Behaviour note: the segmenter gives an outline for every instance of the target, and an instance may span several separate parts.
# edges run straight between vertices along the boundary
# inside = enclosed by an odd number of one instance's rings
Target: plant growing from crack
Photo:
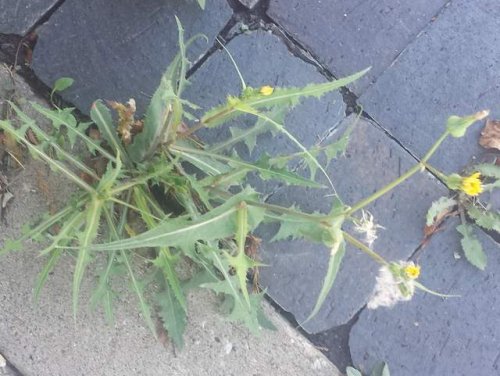
[[[0,128],[28,150],[33,157],[41,160],[79,187],[73,198],[58,212],[47,215],[32,226],[27,226],[19,239],[5,241],[1,253],[22,249],[23,241],[34,239],[45,245],[40,253],[47,261],[37,280],[35,291],[37,297],[55,265],[67,253],[76,258],[73,282],[73,309],[76,319],[81,283],[92,260],[104,261],[91,300],[93,306],[102,305],[108,317],[112,317],[114,280],[127,277],[137,297],[142,314],[152,332],[156,334],[153,318],[158,315],[169,335],[177,346],[182,346],[187,310],[186,294],[192,287],[201,287],[225,296],[231,319],[241,321],[257,334],[261,327],[273,327],[263,315],[260,305],[264,293],[251,293],[247,286],[247,274],[260,265],[254,253],[259,243],[251,233],[262,223],[276,222],[280,227],[273,240],[302,238],[323,244],[331,250],[327,271],[316,302],[307,321],[316,315],[332,288],[346,250],[346,242],[362,250],[388,271],[393,294],[410,298],[416,288],[427,289],[417,282],[418,266],[405,262],[390,262],[342,228],[346,221],[361,222],[356,213],[427,166],[427,162],[446,137],[464,131],[484,113],[454,121],[419,163],[390,184],[350,207],[344,204],[333,188],[333,183],[318,158],[333,159],[345,153],[350,129],[334,143],[306,148],[283,125],[286,112],[307,97],[317,97],[345,86],[362,76],[366,70],[335,81],[298,88],[273,88],[265,85],[256,90],[243,84],[242,94],[207,112],[198,119],[189,112],[199,107],[182,98],[188,64],[186,49],[193,40],[184,43],[182,27],[179,22],[179,53],[165,72],[142,121],[135,119],[135,101],[124,104],[109,101],[109,106],[116,111],[118,120],[114,122],[110,109],[101,101],[96,101],[91,108],[91,122],[78,122],[71,108],[48,109],[34,103],[32,107],[52,122],[52,131],[44,131],[14,103],[10,104],[20,126],[15,127],[9,119],[0,120]],[[325,187],[316,180],[317,171],[323,174],[333,192],[329,214],[311,213],[267,203],[261,194],[248,186],[247,176],[252,172],[265,180],[270,179],[297,186],[319,189]],[[283,134],[299,150],[291,155],[263,156],[256,162],[243,160],[233,147],[242,141],[251,151],[258,135],[267,132]],[[222,127],[240,115],[250,115],[256,118],[255,126],[245,129],[231,127],[232,136],[214,145],[203,144],[194,134],[198,129]],[[78,141],[107,167],[101,172],[73,154],[72,149]],[[311,175],[306,177],[289,170],[289,162],[303,160]],[[179,266],[185,260],[196,266],[188,278],[179,277]],[[98,129],[100,137],[89,137],[92,121]]]

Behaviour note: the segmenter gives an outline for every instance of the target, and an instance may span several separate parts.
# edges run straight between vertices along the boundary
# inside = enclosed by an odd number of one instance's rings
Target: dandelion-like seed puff
[[[415,286],[414,281],[420,276],[420,266],[416,265],[412,262],[408,262],[400,261],[400,262],[382,266],[379,271],[379,274],[376,278],[376,284],[371,297],[367,304],[368,309],[375,309],[379,307],[391,307],[401,301],[408,301],[413,297],[415,290]]]

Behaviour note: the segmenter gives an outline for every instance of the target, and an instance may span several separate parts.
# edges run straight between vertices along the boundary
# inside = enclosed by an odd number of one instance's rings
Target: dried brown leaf
[[[500,120],[487,120],[484,128],[481,133],[481,138],[480,136],[479,144],[483,147],[487,149],[495,149],[500,150]]]
[[[117,132],[122,139],[123,143],[127,145],[131,143],[132,139],[132,129],[137,126],[134,116],[136,111],[136,104],[134,99],[130,99],[126,104],[114,101],[108,101],[109,106],[113,108],[118,114],[118,125]]]

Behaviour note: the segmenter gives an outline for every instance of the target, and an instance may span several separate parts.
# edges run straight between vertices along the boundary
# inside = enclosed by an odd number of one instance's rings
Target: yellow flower
[[[482,184],[480,178],[480,174],[481,173],[477,172],[467,177],[463,177],[461,182],[461,186],[460,189],[468,195],[471,196],[476,196],[480,194],[483,190]]]
[[[416,279],[419,277],[420,273],[420,266],[409,263],[404,269],[404,271],[406,275],[409,279]]]
[[[266,85],[268,86],[262,86],[259,91],[261,95],[265,96],[269,96],[269,95],[273,94],[274,90],[274,88],[270,86]]]

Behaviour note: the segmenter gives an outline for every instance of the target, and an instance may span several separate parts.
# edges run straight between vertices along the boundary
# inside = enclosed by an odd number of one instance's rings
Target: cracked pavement
[[[358,112],[362,115],[345,159],[330,168],[331,176],[341,176],[337,186],[346,203],[352,203],[396,177],[423,154],[443,128],[449,114],[463,115],[489,107],[493,118],[499,118],[500,74],[497,68],[500,58],[500,7],[495,0],[424,0],[410,3],[402,0],[309,1],[291,0],[207,0],[207,9],[202,13],[192,4],[177,0],[170,4],[157,0],[144,4],[138,0],[112,1],[43,0],[34,7],[23,8],[20,0],[15,10],[7,0],[0,0],[0,9],[8,10],[0,18],[0,57],[6,61],[13,59],[12,41],[7,41],[6,33],[25,38],[35,30],[38,40],[33,44],[33,62],[19,71],[41,91],[63,75],[75,78],[75,85],[61,96],[84,113],[96,97],[124,101],[134,96],[141,112],[168,61],[176,54],[176,27],[172,15],[174,6],[188,36],[201,32],[208,36],[209,44],[197,43],[191,51],[189,99],[207,109],[229,94],[239,94],[239,78],[216,38],[231,52],[249,85],[299,85],[336,79],[372,65],[369,75],[320,101],[305,101],[287,118],[287,127],[306,144],[311,145],[324,135],[348,125]],[[423,279],[433,290],[446,286],[467,290],[459,302],[420,294],[412,301],[389,310],[365,311],[364,307],[375,281],[377,267],[355,250],[350,248],[334,288],[318,316],[303,328],[303,334],[317,345],[325,348],[324,353],[341,369],[350,364],[367,370],[378,360],[387,360],[394,375],[498,375],[499,359],[496,342],[500,340],[500,324],[491,325],[476,317],[477,311],[494,318],[499,313],[500,303],[494,296],[500,282],[494,272],[500,263],[494,256],[499,246],[484,233],[490,262],[485,274],[473,269],[462,260],[452,258],[458,247],[456,233],[449,222],[442,233],[432,239],[419,262],[423,265]],[[265,245],[262,259],[272,267],[262,270],[262,279],[270,297],[290,321],[301,322],[312,308],[325,266],[326,250],[297,241]],[[373,246],[390,259],[407,259],[415,253],[423,237],[424,215],[433,200],[447,192],[444,186],[430,174],[424,172],[369,208],[385,229]],[[448,141],[432,162],[447,173],[458,172],[484,153],[477,144],[479,126],[464,139]],[[305,210],[328,210],[321,193],[266,184],[259,188],[268,193],[270,202],[297,204]],[[262,137],[254,153],[287,151],[289,146],[283,140]],[[470,279],[482,294],[476,294],[459,284],[462,278]],[[221,133],[206,133],[208,139],[217,139]],[[271,229],[263,230],[262,237],[269,237]]]

